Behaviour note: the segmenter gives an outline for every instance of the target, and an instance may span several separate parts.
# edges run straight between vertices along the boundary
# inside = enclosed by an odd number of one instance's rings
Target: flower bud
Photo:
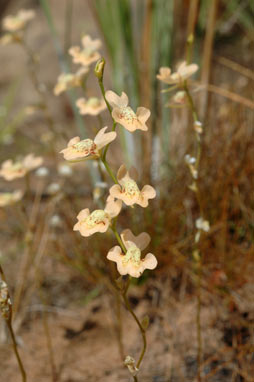
[[[0,280],[0,310],[2,317],[6,320],[10,320],[11,316],[12,309],[11,306],[11,302],[9,294],[8,287],[5,281],[4,280]]]
[[[103,76],[105,63],[105,59],[103,58],[102,58],[98,60],[95,67],[94,72],[96,76],[99,80],[102,80]]]

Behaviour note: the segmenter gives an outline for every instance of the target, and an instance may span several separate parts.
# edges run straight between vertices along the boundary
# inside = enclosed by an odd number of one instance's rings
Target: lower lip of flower
[[[140,265],[141,259],[140,261],[141,253],[141,252],[139,248],[135,246],[129,248],[124,256],[123,260],[122,261],[123,265],[126,265],[130,263],[134,266],[138,267]]]
[[[124,119],[127,123],[133,123],[133,122],[138,120],[137,116],[136,115],[132,109],[128,106],[128,107],[121,108],[120,118]]]
[[[122,191],[124,193],[129,197],[132,198],[141,196],[140,195],[140,191],[135,181],[130,179],[131,180],[128,180],[123,182]]]
[[[76,152],[84,154],[87,156],[88,155],[96,155],[97,153],[97,147],[95,143],[90,139],[85,139],[73,145],[73,149],[74,148]]]

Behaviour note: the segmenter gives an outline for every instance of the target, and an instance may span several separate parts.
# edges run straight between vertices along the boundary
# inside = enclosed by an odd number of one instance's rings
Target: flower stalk
[[[8,289],[3,269],[2,268],[0,264],[0,306],[1,314],[6,323],[10,333],[12,341],[14,351],[19,367],[22,378],[22,382],[26,382],[27,380],[26,373],[21,359],[19,353],[16,338],[13,330],[12,323],[12,306]]]

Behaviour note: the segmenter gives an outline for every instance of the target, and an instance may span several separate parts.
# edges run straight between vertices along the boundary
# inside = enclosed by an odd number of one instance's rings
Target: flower
[[[78,221],[75,225],[73,229],[75,231],[80,231],[80,234],[85,237],[88,237],[97,232],[101,232],[102,233],[106,232],[109,227],[112,218],[113,218],[119,214],[122,206],[122,202],[118,200],[119,201],[115,201],[110,197],[108,197],[106,205],[104,210],[100,209],[101,210],[94,210],[91,214],[88,208],[81,210],[77,217]]]
[[[98,115],[101,112],[106,109],[106,104],[104,100],[103,99],[99,99],[95,97],[92,97],[87,100],[85,98],[81,98],[77,100],[76,104],[79,109],[81,115],[87,115],[85,114],[96,116],[94,115]]]
[[[185,155],[185,160],[190,170],[191,174],[193,178],[193,179],[197,179],[198,177],[198,172],[195,166],[196,162],[196,158],[194,157],[192,157],[188,154]]]
[[[144,232],[135,237],[130,230],[126,228],[121,234],[121,238],[127,251],[126,250],[126,254],[122,254],[122,249],[118,246],[113,247],[108,253],[107,256],[108,259],[117,263],[117,269],[120,274],[123,275],[129,274],[130,276],[138,278],[143,273],[145,269],[152,269],[156,268],[157,264],[157,259],[153,254],[149,253],[144,257],[146,258],[141,259],[141,251],[147,247],[150,242],[150,236]]]
[[[10,181],[14,179],[23,177],[24,176],[30,171],[42,165],[43,159],[40,157],[35,157],[34,154],[29,154],[21,161],[15,162],[15,163],[11,160],[7,160],[2,163],[2,166],[0,170],[0,176],[5,177],[3,178],[9,181]]]
[[[21,190],[17,190],[12,193],[11,193],[6,192],[0,193],[0,207],[4,207],[5,206],[10,205],[20,200],[23,196],[23,192]]]
[[[148,200],[155,198],[156,194],[155,190],[152,186],[148,185],[144,186],[141,191],[140,191],[136,182],[137,176],[137,171],[133,166],[128,172],[124,164],[119,169],[117,173],[117,179],[119,184],[113,185],[109,191],[111,196],[118,199],[122,200],[126,205],[130,206],[136,204],[140,205],[142,207],[148,207]]]
[[[210,228],[210,226],[209,221],[205,220],[201,217],[196,220],[196,228],[199,230],[203,230],[205,232],[209,232]]]
[[[128,355],[128,357],[127,355],[124,361],[125,366],[127,366],[132,376],[136,376],[139,370],[136,366],[135,361],[136,360],[132,357]]]
[[[3,21],[3,29],[9,32],[16,32],[21,30],[25,28],[28,22],[34,18],[36,13],[32,10],[27,10],[21,9],[17,14],[16,16],[12,16],[10,15],[4,18]]]
[[[85,66],[89,66],[92,63],[96,61],[100,58],[100,53],[96,50],[101,47],[101,41],[98,39],[92,40],[90,36],[89,35],[85,35],[81,40],[83,47],[82,51],[79,46],[76,46],[72,47],[69,49],[69,53],[73,58],[73,62],[79,64],[81,64]]]
[[[116,137],[116,132],[105,133],[106,127],[104,127],[98,132],[94,140],[88,139],[81,140],[78,136],[71,139],[68,144],[66,148],[59,152],[63,154],[65,159],[70,161],[77,160],[94,159],[99,158],[100,154],[100,149],[108,144],[113,141]]]
[[[83,78],[88,71],[88,68],[84,67],[80,69],[74,74],[68,73],[64,73],[60,74],[58,78],[57,83],[54,88],[54,94],[57,96],[61,93],[71,88],[81,86]]]
[[[185,80],[191,76],[198,70],[198,66],[197,64],[193,64],[187,65],[187,64],[184,60],[179,66],[176,72],[172,73],[171,74],[171,69],[168,67],[161,67],[160,70],[159,74],[157,76],[158,79],[163,82],[167,84],[177,84],[181,83]]]
[[[12,43],[19,41],[19,40],[18,36],[10,33],[7,33],[3,35],[0,39],[0,45],[3,45],[4,46],[9,44]]]
[[[150,110],[144,107],[138,107],[136,113],[132,110],[130,106],[128,106],[128,97],[123,91],[120,97],[112,91],[107,91],[105,95],[107,100],[112,107],[112,115],[113,119],[127,129],[128,131],[133,132],[136,130],[140,130],[147,131],[148,129],[146,122],[150,116]]]

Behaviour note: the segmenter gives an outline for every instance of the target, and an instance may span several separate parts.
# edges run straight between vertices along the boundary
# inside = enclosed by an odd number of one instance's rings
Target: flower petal
[[[123,92],[122,91],[121,96],[119,96],[114,92],[110,90],[108,90],[107,92],[106,90],[105,96],[110,105],[114,108],[117,107],[126,107],[128,104],[128,96]]]
[[[148,253],[143,260],[144,265],[146,269],[151,269],[149,270],[155,269],[158,263],[157,259],[156,258],[152,253]]]
[[[151,240],[150,235],[145,232],[143,232],[137,236],[136,236],[132,233],[130,229],[125,229],[121,234],[121,238],[125,241],[129,241],[135,244],[141,251],[145,249],[149,244]]]
[[[145,123],[149,118],[151,114],[150,110],[144,107],[138,107],[136,113],[137,116],[140,121],[144,124],[145,124]]]

